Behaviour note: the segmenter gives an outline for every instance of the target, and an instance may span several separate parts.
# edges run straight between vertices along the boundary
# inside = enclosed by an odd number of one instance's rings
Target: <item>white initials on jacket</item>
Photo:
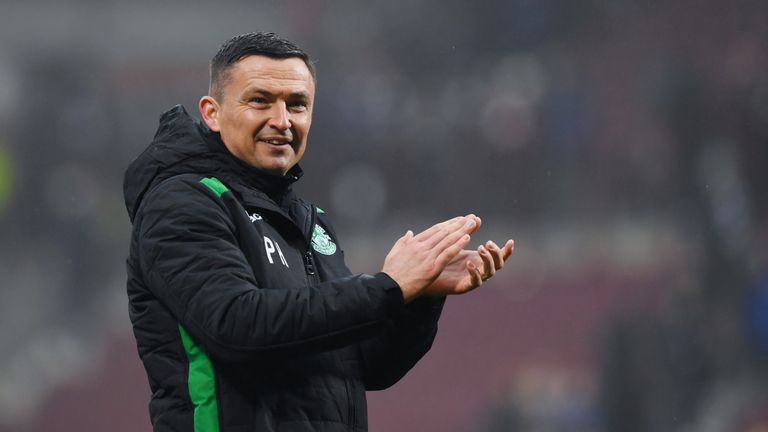
[[[246,211],[246,214],[249,218],[252,223],[263,219],[262,216],[257,213],[253,213],[251,214]]]
[[[281,263],[287,267],[289,266],[282,252],[278,243],[265,236],[264,237],[264,242],[265,248],[267,255],[268,261],[269,259],[270,264],[274,264],[273,260],[272,255],[277,250]]]

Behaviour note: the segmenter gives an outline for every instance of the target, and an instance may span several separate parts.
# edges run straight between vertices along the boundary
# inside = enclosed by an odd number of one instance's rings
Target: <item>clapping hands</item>
[[[471,236],[483,223],[479,217],[471,214],[439,223],[416,235],[410,230],[397,241],[387,256],[382,270],[395,280],[401,287],[405,301],[409,302],[422,295],[441,296],[463,294],[478,287],[502,268],[514,250],[514,242],[509,239],[501,249],[494,242],[489,241],[474,250],[463,249],[469,244]]]

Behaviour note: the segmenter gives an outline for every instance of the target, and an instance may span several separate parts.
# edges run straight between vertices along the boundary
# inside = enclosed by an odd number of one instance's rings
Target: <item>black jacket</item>
[[[350,274],[337,238],[324,212],[295,195],[290,185],[302,175],[297,165],[285,176],[270,175],[247,166],[229,153],[220,138],[178,106],[163,114],[154,141],[127,169],[124,185],[125,201],[134,228],[127,262],[129,310],[140,356],[147,372],[151,389],[150,414],[155,431],[367,431],[365,390],[383,389],[395,383],[427,352],[434,338],[443,299],[420,299],[406,306],[398,285],[385,274]]]

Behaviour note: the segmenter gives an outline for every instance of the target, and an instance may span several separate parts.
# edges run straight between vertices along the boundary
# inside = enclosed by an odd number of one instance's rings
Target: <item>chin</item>
[[[260,167],[260,169],[266,172],[274,174],[283,175],[291,168],[287,166],[280,164],[277,164],[273,165],[269,165]]]

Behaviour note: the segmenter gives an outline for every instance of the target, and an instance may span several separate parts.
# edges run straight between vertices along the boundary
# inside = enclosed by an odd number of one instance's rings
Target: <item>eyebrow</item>
[[[268,97],[274,97],[275,94],[267,90],[259,88],[253,88],[246,91],[245,94],[248,95],[258,93]],[[289,94],[289,97],[294,98],[298,98],[309,99],[309,93],[305,91],[299,91],[297,92],[293,92]]]

